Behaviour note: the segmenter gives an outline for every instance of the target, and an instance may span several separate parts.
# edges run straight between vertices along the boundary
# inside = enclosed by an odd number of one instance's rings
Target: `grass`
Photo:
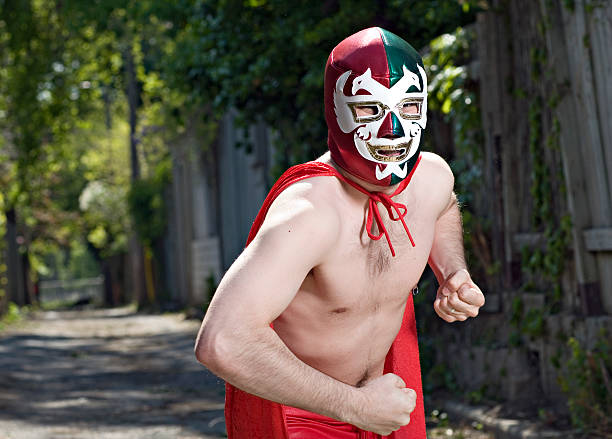
[[[9,327],[17,324],[23,321],[26,315],[30,312],[30,308],[26,306],[20,308],[19,306],[12,302],[8,303],[8,308],[5,314],[0,317],[0,331],[2,331]]]
[[[427,419],[427,439],[441,438],[450,439],[493,439],[494,436],[487,432],[483,431],[483,425],[476,422],[469,423],[464,420],[449,420],[447,413],[436,410],[432,411],[430,416]]]

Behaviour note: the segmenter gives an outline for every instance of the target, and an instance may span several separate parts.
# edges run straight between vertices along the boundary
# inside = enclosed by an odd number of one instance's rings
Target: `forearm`
[[[447,209],[438,219],[436,223],[434,239],[428,262],[441,285],[450,275],[460,270],[467,268],[464,254],[463,235],[461,216],[458,205],[454,196],[451,204]]]
[[[270,327],[250,329],[218,336],[218,340],[213,342],[216,347],[203,348],[212,342],[201,342],[199,338],[196,350],[202,349],[201,356],[196,352],[198,359],[214,373],[238,388],[266,399],[311,411],[346,422],[352,423],[356,415],[354,408],[358,406],[355,399],[359,398],[359,389],[334,379],[305,364],[293,354]]]

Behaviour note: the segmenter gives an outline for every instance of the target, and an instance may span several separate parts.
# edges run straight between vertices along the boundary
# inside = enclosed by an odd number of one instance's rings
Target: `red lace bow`
[[[373,240],[380,240],[384,234],[391,252],[394,257],[395,252],[391,242],[389,234],[385,226],[378,207],[378,203],[381,203],[387,210],[389,217],[392,221],[401,221],[405,231],[413,247],[415,243],[407,226],[404,219],[407,213],[407,208],[404,204],[393,201],[392,198],[403,191],[410,181],[414,171],[420,161],[419,157],[409,176],[401,182],[396,190],[391,195],[381,192],[370,192],[351,180],[347,179],[339,173],[337,174],[341,179],[369,197],[369,203],[366,221],[366,231],[369,237]],[[375,219],[379,232],[376,236],[373,231],[373,225]]]

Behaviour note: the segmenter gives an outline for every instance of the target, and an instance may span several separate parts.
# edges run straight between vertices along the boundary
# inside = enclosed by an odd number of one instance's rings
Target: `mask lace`
[[[393,194],[389,195],[382,192],[371,192],[362,187],[354,181],[348,179],[334,169],[334,175],[369,197],[368,207],[368,211],[366,219],[366,231],[371,240],[380,240],[384,235],[389,246],[392,256],[395,256],[395,251],[391,242],[389,234],[385,226],[378,207],[378,203],[382,204],[388,212],[389,218],[393,221],[401,221],[403,227],[413,247],[415,247],[415,243],[407,225],[404,219],[407,213],[407,208],[404,204],[393,201],[392,198],[402,192],[406,187],[410,181],[414,172],[419,164],[421,158],[419,157],[408,177],[401,182]],[[379,233],[375,234],[373,230],[374,220],[376,223]]]

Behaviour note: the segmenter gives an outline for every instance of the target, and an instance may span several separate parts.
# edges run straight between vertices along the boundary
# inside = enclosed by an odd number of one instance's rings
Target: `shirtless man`
[[[254,238],[224,276],[204,319],[196,343],[196,356],[208,369],[247,394],[282,404],[285,430],[279,437],[364,437],[365,432],[387,435],[417,419],[421,423],[403,437],[426,439],[417,348],[412,351],[416,379],[385,372],[385,358],[408,317],[412,342],[416,344],[411,294],[428,262],[440,284],[433,306],[437,314],[448,323],[476,316],[485,298],[468,273],[464,257],[460,212],[453,192],[454,176],[442,158],[419,150],[420,135],[426,124],[427,81],[420,56],[409,44],[384,29],[372,28],[356,33],[339,44],[330,55],[325,72],[325,98],[329,151],[313,164],[333,173],[299,180],[277,194]],[[310,423],[326,422],[338,431],[329,435],[300,432],[296,426]],[[247,439],[248,435],[229,431],[230,437]]]

